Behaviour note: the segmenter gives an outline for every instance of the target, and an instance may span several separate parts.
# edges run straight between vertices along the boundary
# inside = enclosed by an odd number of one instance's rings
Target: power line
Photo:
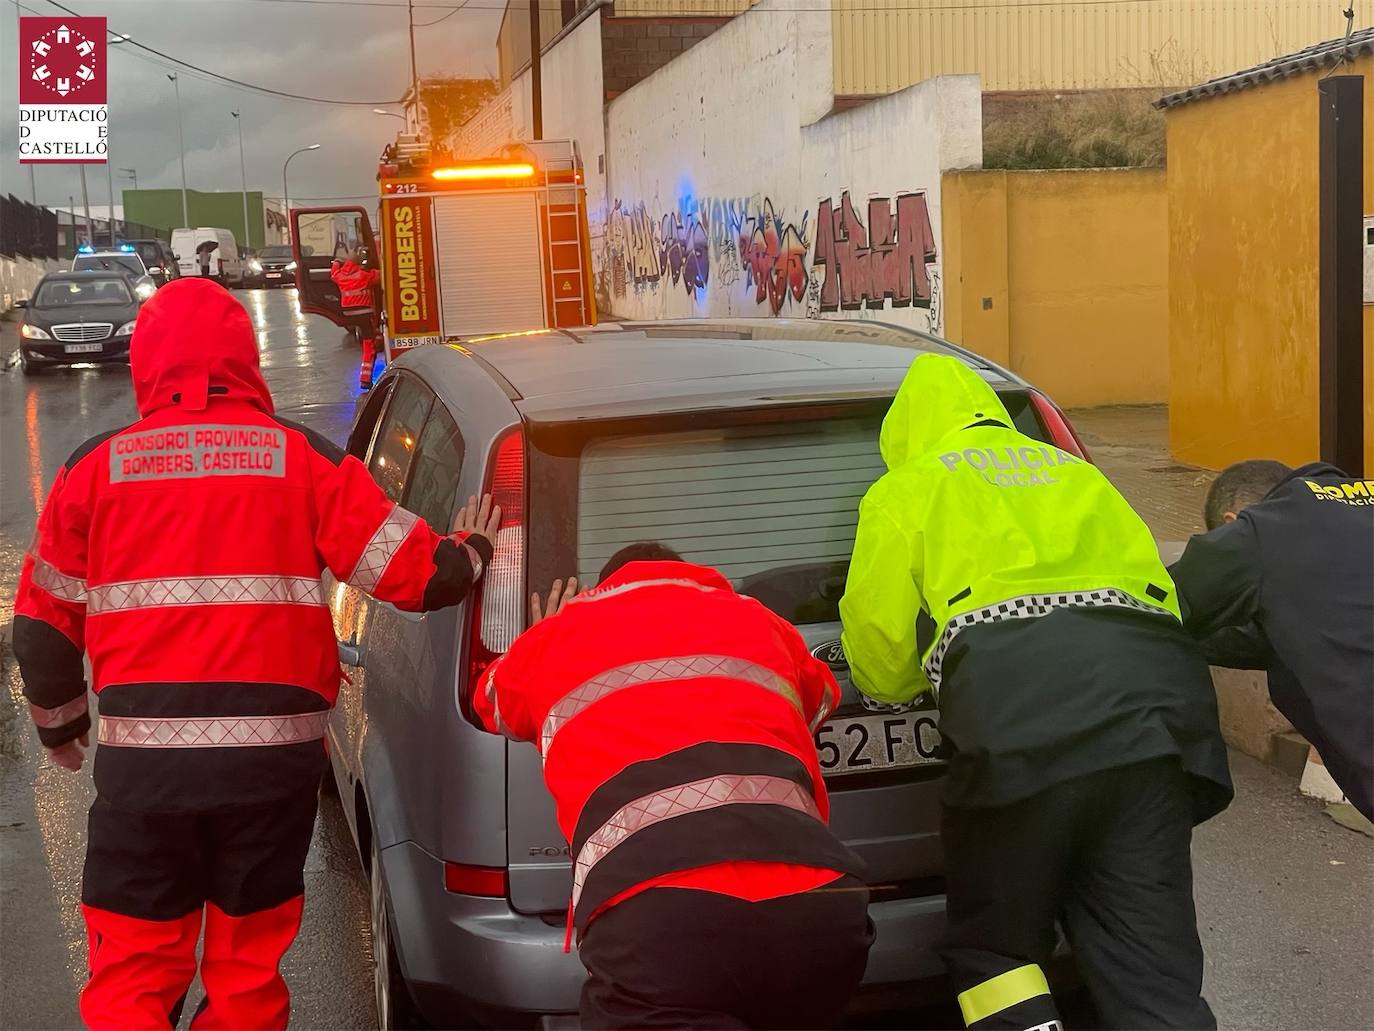
[[[447,13],[431,21],[420,23],[415,23],[415,28],[420,28],[429,27],[441,23],[460,11],[467,7],[470,0],[464,0],[464,2],[455,7]]]
[[[131,38],[125,41],[124,45],[131,46],[174,63],[180,67],[192,70],[214,79],[242,88],[281,98],[328,105],[370,107],[395,104],[398,100],[392,99],[361,101],[314,97],[275,89],[233,78],[196,65],[156,49]],[[79,13],[54,0],[45,0],[51,5],[74,17],[84,17]]]

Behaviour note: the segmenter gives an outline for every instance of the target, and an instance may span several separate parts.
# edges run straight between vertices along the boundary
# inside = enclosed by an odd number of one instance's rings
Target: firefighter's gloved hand
[[[56,765],[73,772],[79,771],[83,767],[85,750],[89,745],[89,733],[81,735],[76,739],[47,750],[50,759]]]
[[[491,494],[482,495],[480,504],[475,496],[469,498],[466,505],[460,509],[457,515],[454,528],[455,532],[476,534],[485,538],[494,545],[500,525],[502,512],[500,506],[493,504]]]
[[[538,593],[532,594],[530,604],[530,625],[532,626],[547,618],[557,615],[570,600],[578,594],[578,583],[575,577],[570,577],[565,586],[562,580],[555,580],[550,591],[546,605]]]

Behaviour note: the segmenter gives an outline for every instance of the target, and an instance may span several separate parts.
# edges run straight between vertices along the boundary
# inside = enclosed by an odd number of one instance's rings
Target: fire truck
[[[290,211],[300,308],[346,325],[329,264],[346,250],[356,252],[363,266],[381,270],[378,304],[387,360],[414,346],[460,341],[476,336],[595,324],[596,313],[592,290],[584,175],[575,140],[555,140],[510,144],[489,158],[459,161],[434,153],[418,138],[403,134],[383,152],[377,175],[380,203],[376,233],[364,207],[303,208]],[[322,223],[330,226],[335,241],[331,252],[310,244]]]

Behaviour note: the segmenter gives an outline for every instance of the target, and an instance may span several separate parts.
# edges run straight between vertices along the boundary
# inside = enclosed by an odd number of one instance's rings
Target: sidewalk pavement
[[[1132,505],[1161,542],[1185,542],[1191,535],[1204,531],[1203,503],[1216,472],[1174,462],[1168,448],[1168,407],[1161,405],[1079,409],[1066,413],[1097,464]]]

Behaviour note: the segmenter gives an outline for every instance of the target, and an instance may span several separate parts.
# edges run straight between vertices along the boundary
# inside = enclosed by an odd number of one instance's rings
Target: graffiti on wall
[[[889,197],[870,198],[867,205],[867,229],[845,190],[837,207],[828,198],[820,203],[817,220],[817,237],[813,264],[824,268],[820,302],[822,312],[884,307],[890,300],[893,307],[931,307],[932,286],[927,264],[936,262],[936,246],[924,192],[898,195],[894,212]]]
[[[738,233],[739,253],[745,272],[746,287],[753,286],[755,304],[768,303],[771,313],[777,316],[788,301],[801,301],[805,295],[808,283],[806,256],[809,246],[805,214],[799,226],[776,215],[771,199],[765,198],[756,213],[743,219]]]
[[[756,305],[773,315],[793,313],[815,319],[825,313],[892,307],[925,309],[930,328],[938,328],[940,318],[937,250],[924,191],[868,199],[861,213],[845,190],[838,199],[821,199],[813,223],[807,211],[796,219],[766,195],[749,198],[695,198],[686,193],[668,210],[615,199],[604,224],[596,278],[598,303],[604,313],[615,313],[615,302],[630,296],[659,298],[666,304],[673,295],[685,298],[696,312],[714,297],[732,311]]]

